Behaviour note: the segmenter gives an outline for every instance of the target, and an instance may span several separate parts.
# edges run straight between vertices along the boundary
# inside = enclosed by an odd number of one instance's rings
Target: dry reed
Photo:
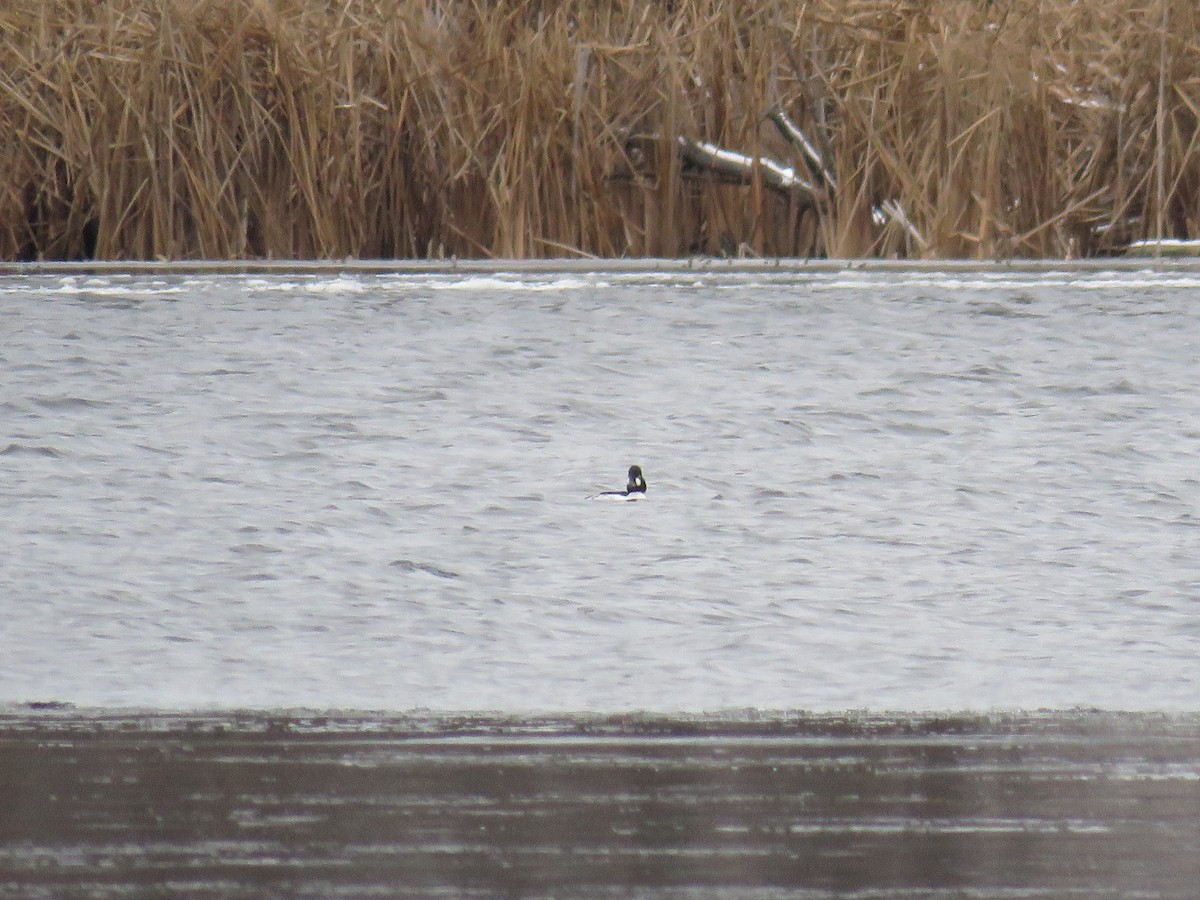
[[[1200,236],[1200,17],[1191,1],[1063,0],[678,0],[664,3],[498,0],[8,0],[0,10],[0,258],[244,258],[633,256],[731,252],[776,255],[975,257],[1097,255],[1139,238]],[[804,168],[803,159],[765,119],[775,109],[785,111],[825,152],[837,185],[813,206],[766,188],[760,177],[737,185],[682,165],[674,138],[683,135]],[[877,213],[884,202],[904,211],[913,228]]]

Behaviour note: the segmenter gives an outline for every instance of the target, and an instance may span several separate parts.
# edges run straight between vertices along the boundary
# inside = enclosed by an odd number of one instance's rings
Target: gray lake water
[[[1072,708],[1195,710],[1200,692],[1200,504],[1199,277],[1185,272],[763,272],[748,273],[19,275],[0,279],[0,702],[57,701],[97,707],[499,710],[957,709]],[[589,502],[590,493],[623,486],[628,465],[641,464],[650,486],[644,503]]]

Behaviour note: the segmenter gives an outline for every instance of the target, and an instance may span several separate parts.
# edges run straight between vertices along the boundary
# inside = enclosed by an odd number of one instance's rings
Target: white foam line
[[[75,296],[80,295],[89,295],[129,297],[152,297],[182,293],[184,289],[175,286],[167,287],[147,287],[139,285],[110,285],[89,283],[85,285],[63,285],[40,292]],[[5,289],[4,293],[29,293],[31,289],[27,286],[23,286],[19,290]]]
[[[591,281],[572,277],[555,278],[547,280],[543,278],[532,279],[515,276],[511,278],[503,277],[472,277],[456,279],[430,279],[423,286],[435,290],[482,291],[498,290],[519,291],[561,291],[604,286],[604,282]]]
[[[1142,290],[1192,290],[1200,288],[1200,273],[1139,270],[1126,273],[1115,272],[975,273],[965,277],[960,273],[850,273],[846,272],[778,273],[664,272],[606,273],[589,276],[503,273],[476,276],[447,274],[336,275],[311,279],[291,277],[279,281],[269,275],[235,276],[246,290],[319,294],[341,294],[402,289],[414,290],[477,292],[546,292],[606,288],[614,285],[710,288],[720,290],[757,290],[804,289],[815,291],[872,291],[920,288],[937,291],[1016,291],[1047,288],[1061,288],[1080,291]],[[92,276],[85,279],[70,274],[44,285],[31,285],[23,279],[0,279],[0,295],[40,293],[154,298],[228,283],[229,275],[191,277],[175,284],[147,283],[137,275]]]

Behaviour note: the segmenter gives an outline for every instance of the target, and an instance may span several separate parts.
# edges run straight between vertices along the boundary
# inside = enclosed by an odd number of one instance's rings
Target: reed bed
[[[1200,238],[1200,16],[1191,0],[995,0],[674,0],[662,3],[528,0],[7,0],[0,9],[0,259],[383,258],[618,256],[717,254],[1002,258],[1102,256],[1137,238]],[[677,149],[680,135],[793,167],[815,183],[812,196],[771,189],[755,166],[748,179],[731,179],[684,164]],[[827,183],[766,118],[772,110],[784,112],[818,148],[831,177]]]

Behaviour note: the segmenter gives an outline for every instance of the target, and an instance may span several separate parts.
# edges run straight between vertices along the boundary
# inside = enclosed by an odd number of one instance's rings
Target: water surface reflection
[[[733,716],[714,719],[640,716],[522,719],[450,716],[101,714],[11,710],[0,724],[0,892],[7,896],[317,896],[964,897],[1194,897],[1200,869],[1200,719],[1079,713],[1019,717]]]

